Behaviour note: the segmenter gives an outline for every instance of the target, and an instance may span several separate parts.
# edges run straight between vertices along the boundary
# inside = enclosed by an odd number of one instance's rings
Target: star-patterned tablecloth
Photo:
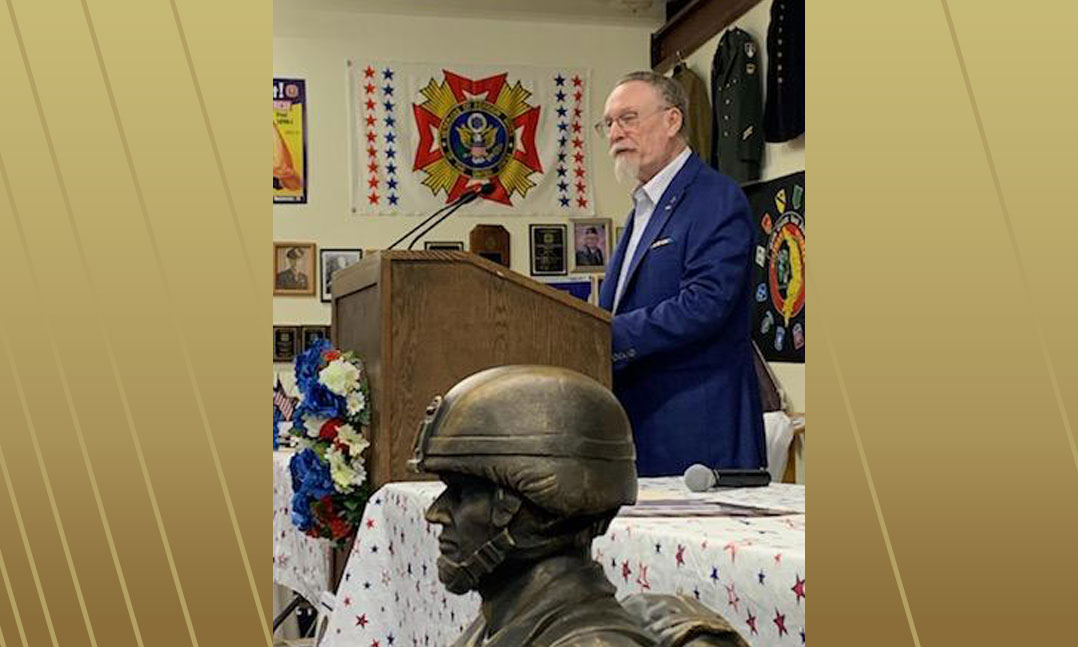
[[[330,588],[330,569],[332,548],[328,540],[309,537],[297,529],[291,521],[291,504],[293,493],[289,464],[293,451],[275,451],[273,457],[273,581],[297,592],[314,605],[318,604],[321,594]]]
[[[638,505],[623,509],[606,534],[593,542],[593,555],[618,589],[619,598],[636,592],[679,593],[695,597],[733,623],[753,647],[804,646],[805,642],[805,488],[799,485],[773,484],[768,487],[690,493],[678,478],[641,479]],[[439,482],[389,483],[372,496],[336,596],[336,605],[328,626],[325,643],[333,647],[445,647],[453,642],[477,614],[480,600],[475,593],[463,596],[450,595],[437,579],[438,527],[425,522],[424,511],[444,488]],[[781,513],[762,516],[754,513],[758,507]]]

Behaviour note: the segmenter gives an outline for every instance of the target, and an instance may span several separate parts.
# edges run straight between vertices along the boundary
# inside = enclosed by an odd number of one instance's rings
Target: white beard
[[[634,188],[639,182],[638,178],[639,172],[639,160],[631,153],[625,153],[614,156],[614,171],[616,179],[620,183]]]

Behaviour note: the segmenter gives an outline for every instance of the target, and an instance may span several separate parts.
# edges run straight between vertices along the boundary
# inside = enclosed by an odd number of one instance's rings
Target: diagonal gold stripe
[[[17,500],[2,446],[0,444],[0,469],[3,473],[5,484],[10,498],[23,545],[44,615],[48,631],[54,647],[58,647],[57,639],[42,587],[33,555],[26,533],[21,513]],[[14,604],[14,596],[12,598]]]
[[[198,383],[186,338],[176,313],[175,299],[162,262],[156,235],[149,216],[149,211],[138,175],[103,57],[92,18],[85,0],[81,0],[85,17],[106,92],[118,132],[121,145],[132,181],[143,222],[148,234],[150,245],[166,299],[172,311],[172,321],[187,374],[229,515],[236,541],[246,573],[254,604],[267,645],[272,644],[269,623],[263,611],[253,573],[239,526],[238,520],[208,416]],[[174,3],[173,10],[189,65],[193,76],[193,66]],[[219,169],[224,181],[224,171],[211,129],[210,138]],[[196,78],[195,83],[200,105],[209,128],[208,117]],[[239,234],[238,223],[226,181],[226,191],[231,212]],[[249,258],[246,264],[250,273]],[[241,247],[247,255],[241,240]]]
[[[0,577],[2,577],[7,595],[11,603],[12,610],[16,625],[21,641],[23,647],[28,647],[28,643],[15,596],[11,584],[2,551],[0,551]],[[0,455],[2,455],[2,448],[0,448]],[[2,638],[2,633],[0,633],[0,638]],[[0,458],[1,463],[3,458]]]
[[[208,136],[210,145],[225,194],[229,212],[248,274],[252,295],[256,287],[253,267],[248,251],[245,245],[230,185],[227,178],[219,149],[209,116],[202,90],[195,69],[185,31],[174,0],[170,0],[170,5],[185,58],[203,120]],[[262,614],[260,609],[260,616],[265,625],[265,618]],[[84,7],[86,0],[82,0]]]
[[[837,380],[854,437],[861,463],[867,482],[878,523],[882,532],[891,567],[897,584],[907,621],[911,632],[915,647],[920,647],[919,637],[906,594],[900,572],[884,518],[872,475],[867,460],[858,426],[852,408],[843,375],[832,344],[828,327],[825,322],[823,327],[824,341],[836,373]]]
[[[155,493],[152,484],[124,385],[121,377],[112,342],[98,308],[94,308],[95,319],[104,342],[104,346],[133,443],[156,522],[192,644],[197,647],[198,643],[188,609]],[[59,191],[72,232],[83,273],[93,302],[98,303],[98,293],[89,268],[80,234],[75,222],[69,194],[61,171],[53,142],[34,77],[31,69],[19,26],[10,0],[6,0],[23,63],[58,184]],[[48,625],[55,645],[55,637],[50,619]]]
[[[138,645],[142,647],[142,639],[114,542],[109,521],[105,512],[95,472],[89,457],[84,435],[71,390],[69,380],[63,364],[52,325],[47,316],[44,307],[38,302],[38,308],[42,319],[45,323],[46,334],[59,375],[65,399],[88,476],[98,513],[101,520],[113,563]],[[41,286],[31,257],[28,243],[2,155],[0,155],[0,175],[8,195],[10,207],[27,263],[34,294],[41,294]],[[28,425],[33,426],[29,410],[24,401],[24,412]],[[14,359],[8,350],[13,372],[15,369]],[[96,644],[91,629],[90,634],[92,644]],[[74,578],[74,566],[70,566]],[[86,621],[89,629],[89,620],[87,616]],[[64,546],[66,551],[66,540]]]
[[[941,0],[947,24],[982,145],[1001,211],[1002,217],[1018,270],[1019,277],[1027,303],[1031,312],[1040,350],[1047,369],[1053,393],[1069,445],[1076,470],[1078,470],[1078,447],[1060,389],[1053,361],[1048,349],[1041,321],[1034,304],[1025,267],[1020,253],[1007,204],[1005,200],[997,170],[961,49],[947,0]]]

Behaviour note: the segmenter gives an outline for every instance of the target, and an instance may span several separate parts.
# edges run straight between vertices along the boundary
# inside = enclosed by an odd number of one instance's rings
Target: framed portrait
[[[363,251],[359,249],[321,249],[320,254],[320,293],[322,302],[331,302],[331,284],[333,273],[358,262],[363,257]]]
[[[299,332],[297,326],[273,326],[273,362],[293,362],[298,351],[299,339]]]
[[[316,263],[315,261],[316,247],[314,243],[281,242],[274,242],[274,260],[273,264],[274,280],[273,296],[313,296],[315,292]]]
[[[601,272],[605,270],[607,260],[610,256],[611,240],[613,228],[612,218],[590,218],[588,219],[571,219],[573,231],[574,272]]]
[[[531,275],[536,276],[567,276],[567,226],[563,224],[530,224],[529,229],[531,264]]]
[[[464,243],[461,241],[424,241],[424,249],[432,251],[464,251]]]
[[[301,327],[300,332],[301,352],[305,352],[316,340],[321,339],[330,340],[330,326],[326,325],[306,326]]]

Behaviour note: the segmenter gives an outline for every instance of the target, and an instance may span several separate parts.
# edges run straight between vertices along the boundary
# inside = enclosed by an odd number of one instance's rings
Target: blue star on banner
[[[565,78],[559,73],[555,78],[556,85],[559,86],[564,86],[565,80]]]
[[[383,77],[387,80],[392,80],[394,74],[392,70],[388,68],[383,71]]]

